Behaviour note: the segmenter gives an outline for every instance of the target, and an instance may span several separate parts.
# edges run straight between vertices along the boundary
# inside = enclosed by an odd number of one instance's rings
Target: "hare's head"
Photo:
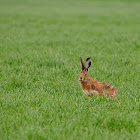
[[[80,72],[79,79],[80,82],[84,82],[88,76],[88,70],[91,65],[91,59],[88,57],[86,60],[85,66],[84,64],[81,57],[80,56],[81,70],[83,71]]]

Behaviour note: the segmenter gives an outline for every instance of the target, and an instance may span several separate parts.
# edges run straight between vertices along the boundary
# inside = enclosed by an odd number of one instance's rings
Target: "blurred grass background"
[[[61,0],[58,1],[54,0],[50,1],[40,0],[29,1],[25,0],[0,0],[0,139],[140,139],[140,97],[139,93],[140,85],[139,77],[140,47],[140,3],[138,0],[132,1],[128,0],[118,1],[112,0],[101,1],[81,0],[77,1],[71,0],[67,1]],[[114,101],[109,101],[103,98],[92,97],[89,101],[82,91],[78,81],[79,72],[81,71],[79,59],[80,55],[84,61],[87,57],[91,57],[92,61],[92,65],[89,71],[89,76],[101,81],[109,83],[113,85],[117,88],[119,95],[119,99]]]

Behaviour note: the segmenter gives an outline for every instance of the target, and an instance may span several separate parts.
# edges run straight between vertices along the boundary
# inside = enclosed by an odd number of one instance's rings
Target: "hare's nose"
[[[82,81],[82,78],[79,78],[79,81]]]

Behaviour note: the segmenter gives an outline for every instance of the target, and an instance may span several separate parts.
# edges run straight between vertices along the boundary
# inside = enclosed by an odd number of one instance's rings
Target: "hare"
[[[80,58],[81,67],[82,71],[80,73],[79,77],[79,81],[80,81],[83,92],[89,97],[93,96],[94,95],[104,96],[110,99],[113,98],[118,97],[118,95],[117,91],[115,87],[103,82],[98,81],[92,78],[88,77],[88,70],[91,65],[91,59],[88,57],[86,60],[85,66],[84,64],[81,57]]]

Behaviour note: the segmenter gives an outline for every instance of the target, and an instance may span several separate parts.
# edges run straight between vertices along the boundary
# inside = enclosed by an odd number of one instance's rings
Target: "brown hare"
[[[92,78],[88,77],[88,70],[91,65],[91,59],[88,57],[86,60],[85,66],[84,64],[81,57],[80,58],[82,72],[81,70],[79,77],[79,81],[80,81],[83,92],[89,97],[93,96],[94,95],[104,96],[111,99],[112,98],[118,97],[118,94],[116,88],[106,83],[98,81]]]

